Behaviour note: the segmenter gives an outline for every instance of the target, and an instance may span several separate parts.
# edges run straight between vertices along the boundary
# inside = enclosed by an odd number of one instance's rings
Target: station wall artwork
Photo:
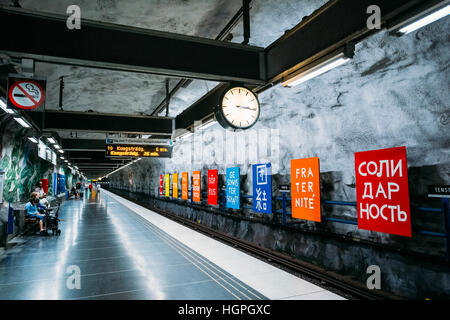
[[[226,171],[226,207],[234,209],[240,209],[240,170],[238,166],[233,168],[227,168]]]
[[[356,189],[357,197],[358,228],[368,230],[382,232],[411,237],[411,226],[407,168],[406,147],[393,148],[361,152],[355,153]]]
[[[174,173],[172,178],[173,182],[172,180],[173,186],[173,198],[178,198],[178,173]]]
[[[4,203],[13,202],[27,202],[30,195],[30,191],[33,190],[36,184],[41,178],[45,178],[49,180],[49,193],[52,194],[53,186],[52,180],[53,165],[47,161],[40,159],[30,143],[27,142],[25,130],[21,129],[16,131],[5,130],[1,141],[2,147],[0,167],[5,172],[4,176],[3,197]]]
[[[271,163],[267,164],[257,164],[252,166],[253,178],[253,211],[261,213],[272,214],[272,186]]]
[[[320,181],[319,176],[320,172],[319,163],[319,158],[315,157],[311,158],[291,160],[291,187],[292,209],[292,217],[302,219],[318,222],[322,221],[321,220],[320,193]]]
[[[356,187],[357,199],[358,225],[359,229],[381,232],[411,237],[411,226],[406,155],[406,147],[393,148],[360,152],[355,153]],[[318,157],[298,159],[291,159],[291,200],[292,218],[321,222],[320,169],[320,162]],[[272,214],[272,180],[271,163],[252,165],[253,188],[252,193],[253,211],[258,213]],[[226,208],[240,209],[240,167],[226,168]],[[214,206],[218,205],[218,169],[209,169],[207,173],[207,186],[208,204]],[[193,171],[193,202],[201,203],[201,171]],[[188,200],[188,172],[182,172],[182,199]],[[173,174],[174,191],[177,196],[178,174]],[[170,175],[166,175],[166,189],[170,181]]]
[[[188,172],[183,172],[182,175],[182,199],[184,200],[188,200]]]
[[[165,195],[166,197],[170,197],[170,174],[166,174],[165,177]]]
[[[210,205],[217,206],[218,202],[218,172],[217,168],[212,170],[208,170],[207,182],[208,184],[208,190],[207,194],[208,198],[208,204]]]
[[[201,172],[199,171],[194,171],[193,174],[193,184],[192,191],[193,193],[192,198],[193,202],[201,203]]]

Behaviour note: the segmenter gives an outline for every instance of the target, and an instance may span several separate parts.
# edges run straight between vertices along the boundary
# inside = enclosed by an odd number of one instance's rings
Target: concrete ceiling
[[[68,0],[57,1],[49,0],[20,0],[20,5],[26,9],[66,15],[66,10],[69,5],[76,4],[81,8],[81,18],[156,30],[209,38],[215,38],[242,5],[242,0],[194,0],[190,1],[180,0],[161,1],[157,0],[135,0],[131,1],[105,0],[84,0],[80,1]],[[165,76],[135,73],[41,63],[36,63],[35,74],[47,77],[47,92],[46,109],[59,110],[59,77],[64,76],[65,87],[63,95],[63,111],[90,111],[108,113],[149,115],[165,97]],[[251,2],[251,34],[250,45],[265,47],[278,38],[287,30],[293,27],[303,18],[328,1],[322,0],[307,0],[303,1],[293,0],[276,1],[270,0],[256,0]],[[218,84],[210,81],[195,80],[187,88],[183,88],[171,99],[169,115],[174,117],[184,110]],[[232,32],[234,36],[232,42],[241,43],[243,39],[243,26],[240,22]],[[12,0],[0,0],[0,5],[10,5]],[[170,81],[170,88],[174,87],[178,80],[173,78]],[[91,137],[81,133],[81,137]],[[69,133],[61,133],[63,137]]]

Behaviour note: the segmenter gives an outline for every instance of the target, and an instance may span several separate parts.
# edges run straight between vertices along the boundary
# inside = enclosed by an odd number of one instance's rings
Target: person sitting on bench
[[[32,195],[28,203],[25,205],[25,209],[27,213],[27,217],[39,219],[40,233],[45,235],[46,231],[44,228],[44,215],[39,213],[37,207],[39,203],[39,199]]]

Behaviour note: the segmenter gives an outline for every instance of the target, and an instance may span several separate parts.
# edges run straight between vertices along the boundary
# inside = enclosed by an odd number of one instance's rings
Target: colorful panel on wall
[[[165,177],[165,197],[170,197],[170,174],[166,174]]]
[[[173,182],[172,180],[173,186],[173,198],[178,198],[178,173],[174,173],[172,178]]]
[[[270,163],[266,164],[257,164],[252,166],[253,176],[253,211],[260,213],[264,213],[268,214],[272,213],[272,185],[271,168],[271,164]]]
[[[212,170],[208,170],[208,177],[207,175],[208,183],[208,204],[216,206],[218,203],[217,204],[218,194],[218,172],[217,168]]]
[[[238,166],[233,168],[227,168],[226,171],[226,207],[234,209],[240,209],[240,170]]]
[[[318,222],[322,221],[321,220],[320,195],[320,175],[319,158],[313,157],[314,158],[299,159],[291,160],[291,195],[292,217],[302,219]]]
[[[199,171],[194,171],[193,174],[193,185],[192,189],[193,195],[193,202],[197,202],[200,203],[201,201],[201,172]]]
[[[188,177],[188,172],[183,172],[182,175],[182,199],[184,200],[188,200]]]
[[[411,237],[411,226],[408,181],[407,166],[406,147],[393,148],[369,151],[355,153],[355,168],[358,222],[358,228],[368,230]]]

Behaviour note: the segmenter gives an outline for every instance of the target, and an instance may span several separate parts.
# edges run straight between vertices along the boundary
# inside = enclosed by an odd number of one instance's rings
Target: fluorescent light
[[[6,112],[12,114],[16,113],[14,112],[15,111],[8,108],[7,107],[6,103],[1,99],[0,100],[0,108]]]
[[[68,163],[68,160],[64,160],[64,162]]]
[[[37,144],[38,142],[38,140],[34,137],[28,137],[28,139],[32,142]]]
[[[19,117],[14,117],[14,121],[15,119],[22,127],[29,128],[32,126],[26,121],[23,118]]]
[[[327,72],[334,68],[335,68],[345,63],[351,59],[347,57],[346,58],[342,52],[341,54],[318,64],[316,66],[298,73],[294,76],[287,80],[282,83],[282,85],[288,87],[292,87],[298,85],[311,79]]]
[[[421,17],[417,20],[411,21],[401,27],[398,31],[401,34],[407,34],[420,28],[431,23],[440,19],[450,14],[450,4],[447,4],[447,5],[439,9],[438,10],[425,15],[426,16]]]
[[[60,159],[64,160],[65,159],[62,155],[60,158]]]
[[[58,142],[52,137],[47,137],[47,139],[51,144],[55,144]]]
[[[54,147],[57,149],[61,149],[61,146],[57,145],[59,144],[54,144]]]
[[[203,130],[204,130],[218,123],[217,122],[217,121],[213,119],[212,120],[205,123],[198,129]]]
[[[58,149],[58,152],[63,153],[65,152],[61,149]]]

